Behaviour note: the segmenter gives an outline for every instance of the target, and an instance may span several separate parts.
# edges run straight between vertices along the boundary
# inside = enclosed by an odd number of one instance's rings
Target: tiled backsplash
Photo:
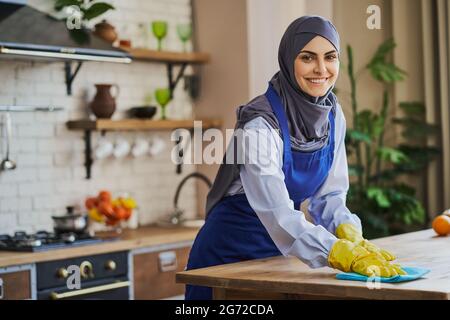
[[[143,104],[146,96],[153,93],[155,88],[167,86],[166,66],[162,64],[135,62],[129,65],[89,62],[83,65],[73,84],[73,96],[67,96],[64,81],[64,66],[62,62],[53,63],[0,60],[0,74],[3,80],[0,86],[0,104],[23,104],[37,106],[55,105],[65,107],[64,111],[49,113],[12,113],[13,131],[11,158],[16,161],[18,166],[16,170],[0,173],[0,233],[8,233],[18,230],[33,231],[52,228],[51,215],[64,213],[67,205],[83,205],[86,196],[94,195],[101,189],[107,189],[115,193],[128,192],[138,200],[140,220],[142,224],[153,222],[171,210],[176,186],[181,179],[196,168],[187,165],[183,167],[183,174],[177,175],[169,154],[173,146],[168,131],[154,132],[116,133],[108,132],[105,137],[114,141],[119,137],[124,137],[131,143],[138,137],[150,138],[156,134],[166,141],[166,150],[155,157],[147,156],[136,158],[129,156],[123,159],[109,158],[95,162],[92,169],[93,179],[85,180],[83,134],[77,131],[67,131],[65,123],[69,120],[88,117],[88,105],[95,93],[94,83],[117,83],[120,88],[120,95],[117,100],[117,110],[112,119],[121,118],[129,107]],[[148,42],[150,48],[156,48],[156,41],[150,30],[150,21],[158,19],[168,20],[169,32],[164,44],[168,50],[181,51],[181,42],[176,36],[175,25],[180,22],[189,22],[191,18],[190,0],[111,0],[117,9],[102,16],[115,26],[119,34],[126,31],[133,43],[144,44],[137,24],[142,23],[148,26]],[[168,118],[188,118],[192,116],[192,103],[180,82],[176,91],[174,100],[167,107]],[[185,186],[180,196],[180,207],[185,208],[188,216],[193,217],[196,211],[195,182],[191,180]],[[96,131],[93,136],[93,146],[101,135]],[[5,149],[2,142],[1,154],[3,157]],[[154,118],[159,117],[159,111]]]

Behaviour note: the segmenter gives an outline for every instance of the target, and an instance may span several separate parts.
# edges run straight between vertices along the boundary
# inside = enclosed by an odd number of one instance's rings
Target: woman
[[[344,141],[346,125],[343,113],[332,90],[339,74],[339,35],[330,21],[318,16],[304,16],[294,21],[287,29],[281,40],[278,57],[280,69],[271,79],[266,93],[238,108],[236,131],[243,131],[251,143],[238,145],[239,150],[245,147],[245,164],[222,164],[209,194],[206,207],[207,218],[195,241],[190,254],[187,270],[252,259],[263,258],[282,254],[295,256],[312,268],[328,266],[347,272],[351,271],[370,276],[377,275],[387,277],[404,273],[400,266],[390,263],[395,257],[389,252],[379,248],[363,238],[360,219],[348,210],[345,204],[349,181]],[[211,288],[187,285],[186,290],[186,299],[211,299]],[[314,223],[308,222],[299,208],[301,203],[309,197],[310,201],[308,208]],[[249,161],[250,157],[256,154],[264,155],[264,161]],[[263,133],[266,144],[256,143]]]

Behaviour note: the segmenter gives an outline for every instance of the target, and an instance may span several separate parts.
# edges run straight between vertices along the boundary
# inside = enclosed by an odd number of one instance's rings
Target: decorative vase
[[[97,91],[95,96],[93,100],[90,104],[90,108],[94,115],[98,118],[107,118],[105,119],[111,118],[116,108],[116,103],[115,99],[116,99],[119,93],[119,87],[115,84],[95,84]],[[111,87],[116,87],[116,93],[114,97],[111,93]]]
[[[115,27],[107,22],[106,20],[102,20],[102,22],[96,24],[95,27],[94,34],[108,42],[113,43],[117,40],[118,36],[117,32],[115,31]]]

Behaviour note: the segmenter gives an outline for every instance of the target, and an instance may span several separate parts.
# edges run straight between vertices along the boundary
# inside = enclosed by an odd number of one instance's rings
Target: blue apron
[[[204,225],[200,230],[195,240],[191,250],[186,270],[194,269],[254,259],[276,256],[281,254],[249,203],[244,193],[230,196],[226,196],[217,203],[208,215]],[[285,182],[290,198],[298,209],[303,201],[315,194],[327,177],[333,161],[335,140],[333,111],[329,112],[330,128],[330,135],[327,145],[311,153],[292,151],[289,135],[288,122],[280,98],[270,84],[266,94],[281,128],[283,144],[283,170],[285,177]],[[204,300],[212,298],[212,289],[208,287],[187,285],[185,294],[186,300]]]

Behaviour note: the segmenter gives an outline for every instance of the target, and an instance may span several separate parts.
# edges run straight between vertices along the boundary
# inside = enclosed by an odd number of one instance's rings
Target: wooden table
[[[428,268],[432,271],[422,279],[414,281],[394,284],[336,280],[335,276],[338,271],[330,268],[311,269],[295,257],[286,258],[281,256],[265,259],[253,260],[181,272],[177,273],[177,282],[189,284],[213,287],[213,299],[361,299],[450,299],[450,237],[437,237],[432,229],[422,231],[378,239],[373,242],[396,253],[398,257],[397,262],[403,266],[411,266]]]

